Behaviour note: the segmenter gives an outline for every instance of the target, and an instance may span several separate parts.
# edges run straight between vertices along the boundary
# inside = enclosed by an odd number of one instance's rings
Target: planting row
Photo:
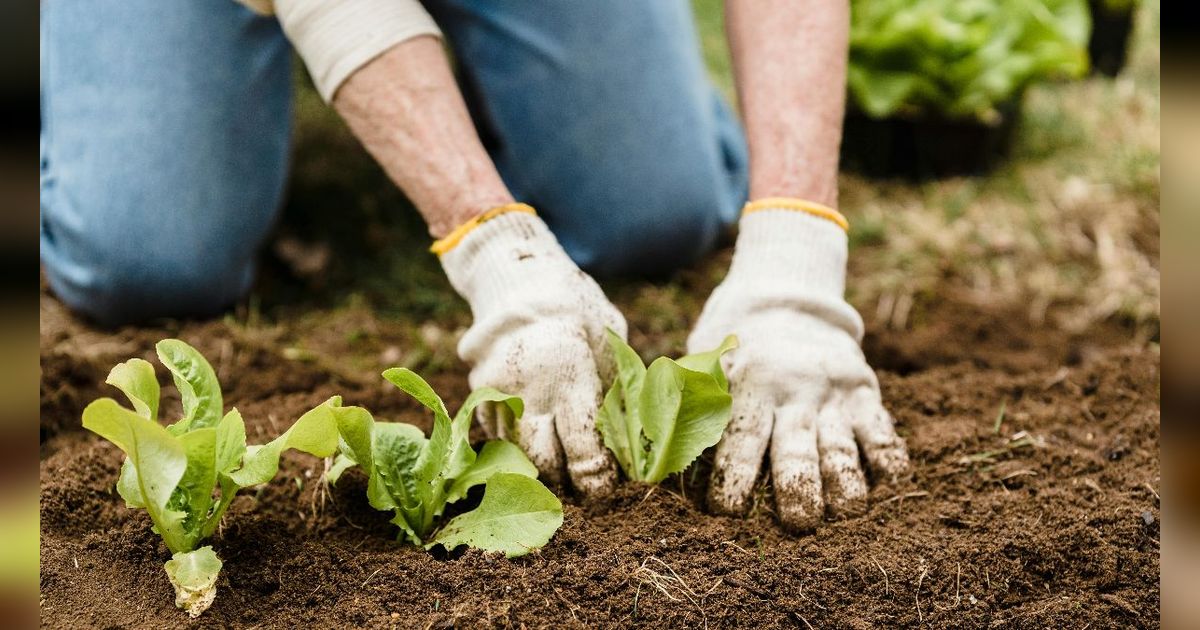
[[[173,554],[164,567],[176,594],[176,605],[196,618],[213,603],[222,563],[211,546],[200,546],[216,529],[239,489],[269,482],[277,475],[281,454],[289,448],[333,460],[325,479],[332,484],[349,468],[358,467],[368,477],[367,498],[371,507],[392,513],[400,540],[429,549],[439,545],[450,551],[463,545],[516,557],[545,546],[564,521],[561,501],[537,479],[537,470],[518,446],[505,440],[488,440],[477,452],[467,439],[473,415],[480,405],[501,406],[513,423],[507,434],[513,437],[524,406],[520,398],[489,388],[475,390],[453,417],[435,391],[417,374],[403,367],[386,370],[382,376],[426,407],[435,417],[430,435],[407,423],[377,421],[363,407],[345,406],[337,395],[304,414],[282,434],[264,445],[247,445],[244,420],[236,408],[224,411],[222,392],[212,367],[198,351],[180,340],[168,339],[156,344],[158,358],[170,372],[182,399],[183,417],[165,426],[158,421],[160,387],[152,364],[136,357],[114,367],[105,381],[123,392],[133,409],[107,397],[93,402],[83,411],[83,426],[112,442],[126,454],[116,489],[129,507],[147,510],[154,530]],[[605,396],[596,421],[604,441],[628,479],[656,483],[690,465],[706,448],[716,445],[729,421],[731,401],[719,358],[737,345],[732,336],[714,350],[674,360],[662,357],[648,367],[621,338],[608,332],[618,374]],[[443,517],[448,505],[466,499],[471,488],[485,486],[479,505],[448,520]]]

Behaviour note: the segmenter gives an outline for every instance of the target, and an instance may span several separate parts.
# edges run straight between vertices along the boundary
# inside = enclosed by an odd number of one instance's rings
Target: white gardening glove
[[[616,485],[615,467],[594,424],[602,393],[602,374],[607,381],[612,370],[605,339],[606,327],[625,337],[626,322],[595,282],[570,259],[544,223],[525,206],[526,211],[504,213],[482,222],[440,257],[451,284],[469,302],[475,321],[458,345],[459,356],[472,367],[469,378],[472,388],[491,386],[524,399],[525,411],[516,428],[503,413],[507,407],[483,406],[478,417],[490,435],[516,441],[548,480],[561,484],[565,468],[574,487],[589,496],[604,494]]]
[[[711,295],[687,343],[691,353],[713,348],[729,333],[737,334],[740,345],[723,359],[734,401],[731,422],[718,446],[709,495],[709,508],[726,513],[744,513],[768,444],[778,516],[787,527],[810,530],[819,523],[827,507],[832,514],[851,512],[864,504],[868,486],[859,460],[860,447],[875,478],[891,478],[907,469],[906,449],[882,403],[878,381],[858,345],[864,329],[860,315],[843,299],[848,243],[840,215],[829,211],[834,220],[796,209],[749,205],[740,222],[740,231],[729,273]]]

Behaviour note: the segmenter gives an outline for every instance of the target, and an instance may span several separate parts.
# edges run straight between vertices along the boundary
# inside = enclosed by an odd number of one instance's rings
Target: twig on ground
[[[365,587],[368,582],[380,572],[382,571],[383,567],[377,569],[366,578],[360,586],[360,588]]]
[[[878,505],[882,505],[897,501],[902,501],[906,499],[925,497],[929,495],[929,493],[925,491],[919,491],[917,492],[912,492],[893,496],[878,503]]]
[[[871,560],[884,576],[885,584],[885,594],[890,594],[890,584],[887,572],[884,569],[880,563],[872,556]]]
[[[1018,449],[1026,447],[1040,447],[1040,439],[1036,438],[1025,431],[1020,431],[1012,436],[1008,442],[1001,448],[972,454],[962,457],[956,462],[960,465],[967,466],[974,464],[991,463],[1001,456],[1007,455]]]
[[[1008,474],[1000,478],[999,481],[1002,482],[1007,481],[1014,478],[1022,476],[1036,476],[1039,474],[1037,472],[1031,469],[1023,469]]]
[[[956,608],[960,605],[961,601],[961,563],[956,563],[956,587],[955,606]]]
[[[730,546],[748,555],[753,555],[752,553],[732,541],[725,541],[721,544]]]
[[[827,610],[824,606],[805,595],[803,591],[803,584],[801,584],[798,592],[801,597],[818,608],[822,610]]]
[[[670,600],[678,602],[686,601],[695,606],[701,614],[705,629],[707,627],[707,616],[703,606],[703,600],[721,584],[720,579],[704,595],[698,595],[672,568],[659,558],[652,556],[645,560],[634,572],[634,576],[641,583],[650,583]],[[652,561],[667,572],[662,573],[649,567]],[[678,598],[672,591],[676,591]]]
[[[567,605],[569,613],[576,622],[579,622],[579,618],[577,617],[576,612],[580,607],[566,599],[558,588],[554,588],[554,593],[563,603]]]
[[[923,615],[920,602],[920,591],[924,579],[928,572],[923,562],[922,563],[922,571],[919,577],[917,586],[915,590],[915,598],[916,606],[919,618],[919,623],[923,623]]]

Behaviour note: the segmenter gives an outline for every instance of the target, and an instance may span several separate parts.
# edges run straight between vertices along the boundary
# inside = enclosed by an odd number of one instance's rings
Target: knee
[[[95,257],[68,262],[48,260],[44,250],[43,258],[48,280],[53,291],[66,305],[103,325],[112,326],[141,322],[163,317],[200,317],[214,314],[236,301],[249,289],[254,273],[253,259],[234,252],[224,252],[215,249],[201,255],[193,251],[133,251],[121,247],[122,243],[99,243],[91,250]]]
[[[721,233],[737,217],[733,199],[724,186],[724,178],[680,177],[666,176],[638,187],[615,181],[607,189],[612,192],[611,199],[581,200],[588,208],[571,214],[570,225],[554,226],[566,249],[581,267],[599,276],[630,275],[664,275],[693,263],[714,248]]]
[[[76,201],[80,196],[63,194],[59,188],[43,186],[40,240],[42,264],[52,291],[69,307],[106,326],[120,325],[164,317],[210,316],[233,303],[247,291],[253,279],[255,250],[270,227],[264,216],[234,221],[219,212],[206,212],[200,207],[177,207],[167,211],[145,211],[146,203],[135,203],[136,199],[90,196],[93,201],[87,203]]]
[[[51,289],[64,304],[107,327],[166,317],[200,317],[216,314],[243,296],[253,282],[255,254],[273,225],[282,187],[273,176],[233,182],[220,178],[187,178],[185,169],[168,164],[154,178],[117,172],[110,178],[77,176],[74,169],[44,170],[41,200],[41,260]]]

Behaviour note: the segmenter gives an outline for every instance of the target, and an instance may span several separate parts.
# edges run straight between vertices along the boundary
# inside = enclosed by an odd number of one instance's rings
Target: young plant
[[[728,392],[728,383],[720,364],[722,354],[737,347],[737,337],[730,335],[715,350],[683,357],[677,361],[664,357],[657,359],[647,368],[634,350],[610,329],[608,339],[616,361],[618,376],[605,396],[597,417],[597,424],[605,444],[612,452],[629,479],[655,484],[671,474],[684,470],[706,449],[719,441],[730,419],[732,399]]]
[[[395,512],[391,522],[401,528],[399,538],[428,549],[439,544],[449,551],[461,545],[503,553],[508,557],[520,556],[545,545],[563,522],[561,501],[537,480],[537,469],[515,444],[499,440],[488,441],[477,454],[470,446],[468,434],[475,408],[485,402],[505,405],[516,419],[523,412],[522,400],[487,387],[472,392],[452,419],[441,399],[425,381],[409,369],[395,368],[384,371],[383,376],[434,413],[434,426],[428,439],[418,427],[403,423],[376,422],[364,408],[327,406],[323,411],[333,416],[341,437],[340,452],[326,478],[334,484],[345,469],[357,465],[368,475],[367,495],[370,505],[378,510]],[[441,523],[446,506],[463,499],[472,487],[486,485],[480,506]]]
[[[1086,0],[852,0],[848,80],[851,103],[875,119],[895,116],[993,120],[1005,104],[1013,102],[1032,83],[1055,78],[1081,76],[1088,67],[1087,46],[1091,22]]]
[[[167,427],[158,423],[160,389],[152,364],[136,357],[114,367],[105,381],[123,391],[134,409],[128,409],[109,397],[91,402],[83,412],[83,426],[115,444],[126,456],[116,488],[129,507],[146,509],[155,530],[174,556],[163,566],[176,592],[176,604],[195,618],[210,606],[216,595],[216,582],[222,563],[210,546],[197,547],[215,531],[238,489],[267,482],[277,474],[280,454],[291,447],[323,458],[335,453],[338,443],[337,428],[320,413],[306,413],[285,433],[265,445],[247,446],[244,422],[236,408],[222,415],[222,394],[213,369],[200,353],[182,341],[169,339],[156,344],[158,357],[171,373],[182,398],[183,417]],[[336,397],[324,405],[341,405]]]

